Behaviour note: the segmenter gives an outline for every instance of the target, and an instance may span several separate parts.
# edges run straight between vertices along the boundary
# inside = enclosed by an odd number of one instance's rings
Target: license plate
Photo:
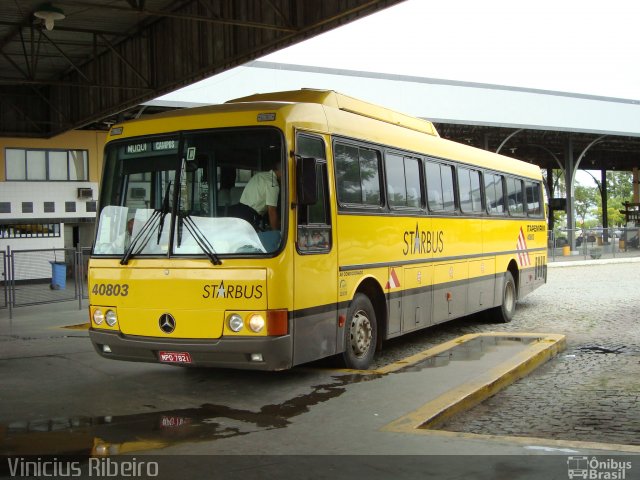
[[[160,424],[160,428],[175,428],[191,424],[191,419],[186,417],[172,416],[162,416]]]
[[[191,355],[187,352],[165,352],[161,351],[159,354],[159,358],[161,362],[172,363],[192,363]]]

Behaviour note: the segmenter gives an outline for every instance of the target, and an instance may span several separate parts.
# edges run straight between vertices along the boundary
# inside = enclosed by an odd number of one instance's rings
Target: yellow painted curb
[[[90,326],[90,325],[87,321],[87,323],[72,325],[57,327],[60,328],[76,330],[88,330]]]
[[[566,348],[566,339],[564,335],[552,334],[542,334],[500,333],[492,332],[461,337],[454,341],[457,345],[478,337],[531,338],[536,339],[521,352],[510,359],[500,364],[471,381],[452,389],[414,411],[385,426],[380,430],[407,433],[412,433],[417,429],[424,429],[433,428],[455,415],[471,408],[534,370],[539,366]],[[447,342],[444,346],[453,342]]]
[[[415,429],[412,433],[417,435],[434,436],[438,436],[444,438],[457,438],[471,440],[490,441],[534,448],[539,447],[545,447],[555,449],[583,449],[612,451],[620,453],[631,453],[640,454],[640,446],[632,445],[608,443],[544,438],[536,437],[491,435],[462,432],[455,432],[439,430]]]

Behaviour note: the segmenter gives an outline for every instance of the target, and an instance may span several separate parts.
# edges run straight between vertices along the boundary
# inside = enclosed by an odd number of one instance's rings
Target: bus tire
[[[513,277],[510,271],[506,271],[504,275],[504,279],[502,291],[502,300],[501,305],[492,311],[492,317],[495,318],[498,323],[507,323],[511,321],[515,312],[517,295],[516,290],[516,285]]]
[[[349,307],[345,327],[345,349],[342,355],[342,363],[346,368],[355,369],[367,369],[371,363],[375,354],[377,339],[377,322],[375,312],[371,302],[367,296],[361,293],[357,293],[354,297]]]

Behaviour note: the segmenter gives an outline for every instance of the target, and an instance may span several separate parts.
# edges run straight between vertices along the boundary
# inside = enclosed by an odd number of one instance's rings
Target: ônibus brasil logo
[[[567,460],[568,474],[569,479],[579,478],[587,480],[627,480],[627,471],[632,468],[632,462],[612,458],[600,459],[596,457],[580,456],[569,456]]]

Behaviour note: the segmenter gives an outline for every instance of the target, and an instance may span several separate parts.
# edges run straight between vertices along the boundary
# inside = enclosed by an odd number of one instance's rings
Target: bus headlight
[[[244,322],[241,316],[237,314],[233,313],[235,314],[231,314],[228,318],[228,324],[230,329],[235,332],[238,332],[242,330],[244,326]]]
[[[101,325],[104,320],[104,314],[101,309],[96,309],[93,314],[93,320],[96,325]]]
[[[105,317],[107,325],[111,327],[113,327],[117,322],[117,315],[115,311],[113,310],[107,310]]]
[[[252,331],[256,333],[258,333],[262,331],[265,325],[265,320],[263,316],[259,314],[252,314],[249,320],[249,326]]]

